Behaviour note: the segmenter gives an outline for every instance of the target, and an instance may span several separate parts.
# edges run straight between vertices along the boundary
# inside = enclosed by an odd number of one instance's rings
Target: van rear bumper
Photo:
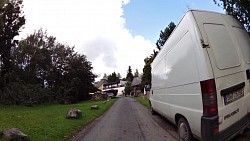
[[[250,124],[250,113],[249,113],[237,122],[233,124],[226,129],[220,132],[219,135],[219,139],[220,141],[225,140],[230,140],[236,136],[237,135],[241,133],[243,133],[243,132]]]
[[[216,116],[213,116],[215,117],[202,117],[201,120],[201,140],[204,141],[218,141],[218,132],[215,136],[214,134],[214,131],[216,127],[218,130],[218,118],[220,117]]]
[[[240,133],[244,131],[250,124],[250,113],[249,113],[237,122],[233,124],[224,130],[215,135],[214,134],[214,130],[217,126],[218,128],[218,116],[212,117],[202,117],[201,120],[201,140],[204,141],[218,141],[229,140],[233,138]]]

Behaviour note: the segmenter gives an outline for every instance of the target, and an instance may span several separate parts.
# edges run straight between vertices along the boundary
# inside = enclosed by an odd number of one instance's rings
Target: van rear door
[[[198,26],[200,32],[202,37],[201,42],[208,53],[213,72],[216,85],[217,93],[218,114],[219,118],[219,132],[227,134],[232,134],[228,129],[232,130],[233,125],[246,118],[248,113],[247,104],[247,100],[249,96],[249,84],[247,84],[248,88],[246,86],[247,81],[245,64],[243,60],[243,56],[241,52],[236,39],[232,30],[232,23],[235,23],[237,26],[242,27],[237,21],[230,16],[217,13],[200,11],[193,11],[193,14]]]
[[[240,50],[243,55],[244,68],[246,75],[248,81],[246,81],[246,89],[249,89],[244,93],[248,93],[247,96],[250,97],[250,65],[250,39],[249,35],[245,30],[243,26],[240,27],[236,25],[238,24],[233,24],[232,26],[232,30],[237,41],[238,47],[239,45]],[[247,98],[248,102],[248,114],[250,111],[250,98]]]

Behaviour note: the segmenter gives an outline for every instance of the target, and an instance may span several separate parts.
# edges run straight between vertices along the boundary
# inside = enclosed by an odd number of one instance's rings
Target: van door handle
[[[152,91],[152,96],[153,94],[153,89]]]
[[[249,69],[247,70],[246,71],[247,78],[249,81],[250,77],[250,70]]]

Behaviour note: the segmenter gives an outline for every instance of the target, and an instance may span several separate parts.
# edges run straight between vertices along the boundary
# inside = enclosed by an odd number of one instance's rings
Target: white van
[[[166,42],[162,49],[152,63],[152,83],[150,95],[151,113],[157,112],[162,115],[172,122],[177,125],[180,140],[192,140],[194,137],[200,140],[209,141],[226,140],[232,138],[249,126],[250,116],[250,78],[250,42],[249,35],[241,24],[231,16],[219,13],[195,10],[189,10],[184,16],[181,21]]]

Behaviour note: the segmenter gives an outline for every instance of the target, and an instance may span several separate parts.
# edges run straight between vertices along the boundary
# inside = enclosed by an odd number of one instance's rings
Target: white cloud
[[[155,45],[151,44],[150,41],[144,39],[142,35],[134,36],[124,27],[125,19],[123,16],[123,12],[122,5],[128,4],[130,0],[24,0],[24,13],[27,20],[24,31],[21,35],[23,37],[42,27],[43,29],[47,29],[48,34],[56,37],[59,42],[66,43],[66,42],[70,45],[74,45],[77,52],[85,54],[90,61],[91,61],[94,68],[94,73],[102,75],[105,73],[109,74],[115,71],[121,73],[122,77],[125,77],[129,64],[135,72],[136,67],[141,73],[144,63],[144,58],[150,55]]]

